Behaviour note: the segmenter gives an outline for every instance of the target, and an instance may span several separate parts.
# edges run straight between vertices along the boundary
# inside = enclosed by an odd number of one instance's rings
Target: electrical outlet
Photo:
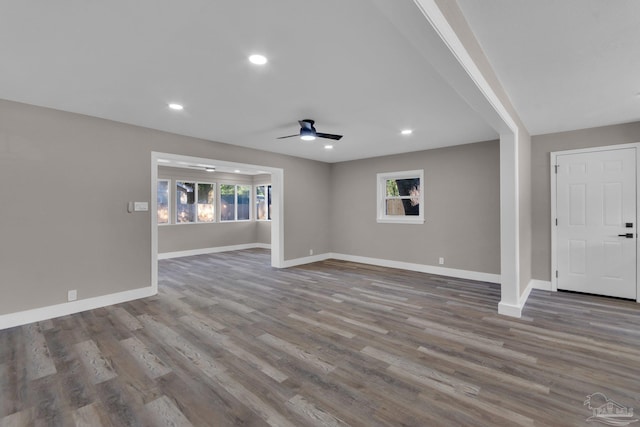
[[[309,251],[309,255],[312,256],[314,253],[313,249],[310,249]]]
[[[68,293],[68,301],[73,301],[77,300],[77,290],[69,290]]]
[[[445,263],[444,257],[439,257],[439,264],[442,265]]]

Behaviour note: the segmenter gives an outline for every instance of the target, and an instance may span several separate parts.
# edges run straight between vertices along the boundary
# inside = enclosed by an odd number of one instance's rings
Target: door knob
[[[627,233],[625,234],[620,234],[617,236],[621,237],[632,238],[634,237],[633,233]]]

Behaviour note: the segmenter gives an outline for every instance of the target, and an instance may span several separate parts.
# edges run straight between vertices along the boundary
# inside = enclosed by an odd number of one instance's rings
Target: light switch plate
[[[148,202],[134,202],[134,211],[138,211],[136,212],[143,211],[148,211]]]

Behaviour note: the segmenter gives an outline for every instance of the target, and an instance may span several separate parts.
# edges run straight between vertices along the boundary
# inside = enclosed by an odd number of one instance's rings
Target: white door
[[[636,299],[636,148],[624,148],[575,154],[557,155],[556,200],[557,228],[557,289],[567,290],[625,298]]]

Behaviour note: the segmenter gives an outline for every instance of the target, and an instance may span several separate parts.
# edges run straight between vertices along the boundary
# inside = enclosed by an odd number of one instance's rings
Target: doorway
[[[283,193],[284,175],[283,169],[264,166],[225,161],[166,153],[151,152],[151,212],[157,212],[157,193],[158,167],[162,160],[169,160],[178,164],[201,164],[247,171],[254,171],[271,175],[271,249],[271,266],[277,268],[284,268],[284,230],[283,215],[284,197]],[[152,257],[151,273],[152,287],[157,293],[158,279],[158,224],[157,215],[151,215],[151,246]]]
[[[551,153],[552,175],[552,262],[554,270],[552,280],[554,290],[565,290],[637,300],[637,266],[638,262],[637,239],[638,185],[637,168],[638,144],[622,145]]]

